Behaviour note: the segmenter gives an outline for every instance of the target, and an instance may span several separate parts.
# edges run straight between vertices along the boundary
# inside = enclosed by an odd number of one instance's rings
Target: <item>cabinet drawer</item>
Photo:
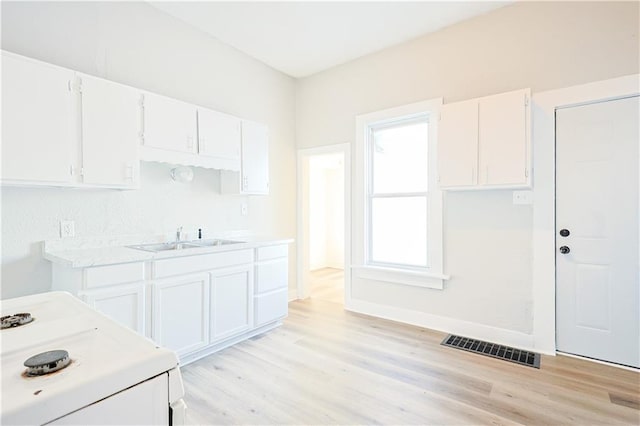
[[[154,278],[158,278],[207,270],[253,262],[253,249],[247,249],[245,250],[240,250],[207,254],[201,255],[188,256],[177,258],[154,261]]]
[[[285,244],[281,245],[277,245],[273,246],[261,247],[257,249],[258,255],[257,253],[258,260],[266,260],[284,257],[288,257],[288,245]]]
[[[256,293],[262,293],[281,288],[288,288],[288,259],[286,258],[276,260],[257,264],[256,271],[256,276],[257,280],[256,285]]]
[[[138,263],[130,263],[114,265],[86,268],[84,271],[84,278],[85,288],[92,288],[106,286],[114,284],[141,281],[144,279],[144,263],[140,262]]]
[[[288,289],[282,289],[265,295],[255,296],[254,300],[255,306],[255,326],[259,326],[287,316],[288,308]]]

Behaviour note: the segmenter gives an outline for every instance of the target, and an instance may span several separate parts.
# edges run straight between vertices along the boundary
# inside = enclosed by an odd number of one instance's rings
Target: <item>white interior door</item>
[[[557,350],[630,366],[640,367],[639,292],[639,173],[639,97],[635,97],[561,109],[556,112],[556,185]]]

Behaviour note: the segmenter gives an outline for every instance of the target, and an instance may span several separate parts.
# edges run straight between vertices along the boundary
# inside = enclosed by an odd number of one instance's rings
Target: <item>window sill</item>
[[[443,290],[444,288],[444,281],[449,280],[450,276],[442,274],[425,272],[417,272],[383,267],[360,265],[362,266],[352,266],[352,270],[356,278],[366,279],[406,285],[411,286]]]

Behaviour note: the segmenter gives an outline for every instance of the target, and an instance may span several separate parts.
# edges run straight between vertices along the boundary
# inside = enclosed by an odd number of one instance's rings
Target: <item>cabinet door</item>
[[[262,124],[244,121],[242,123],[242,161],[241,184],[241,192],[248,194],[268,194],[269,190],[269,155],[268,128]]]
[[[9,180],[59,183],[71,181],[71,169],[76,140],[72,128],[72,98],[71,87],[74,77],[73,71],[3,52],[2,54],[2,180]]]
[[[144,283],[138,283],[133,285],[119,286],[107,290],[91,291],[86,292],[83,297],[86,302],[91,306],[119,323],[126,326],[144,336],[145,332],[144,317],[145,319],[145,287]]]
[[[527,161],[528,153],[528,127],[529,119],[528,96],[529,90],[522,90],[481,98],[479,102],[479,184],[484,185],[504,185],[523,184],[527,183],[528,171]]]
[[[218,340],[238,334],[251,328],[253,321],[253,265],[246,265],[241,267],[225,269],[211,272],[211,322],[210,327],[211,341]]]
[[[150,147],[196,154],[196,133],[197,127],[195,106],[181,101],[152,94],[144,94],[143,107],[143,144]]]
[[[233,160],[237,163],[235,170],[240,170],[241,138],[241,120],[238,118],[206,109],[198,109],[198,151],[200,155],[211,157]]]
[[[81,75],[82,97],[82,136],[83,182],[93,184],[132,187],[137,186],[139,178],[139,158],[138,151],[140,127],[139,122],[139,108],[140,94],[134,89],[90,76]]]
[[[441,187],[471,186],[477,184],[478,138],[478,99],[442,105],[441,118],[439,125],[438,146],[438,171],[439,183]]]
[[[209,274],[194,274],[188,276],[156,281],[153,286],[153,338],[157,343],[174,351],[181,356],[203,347],[208,344],[209,330]]]

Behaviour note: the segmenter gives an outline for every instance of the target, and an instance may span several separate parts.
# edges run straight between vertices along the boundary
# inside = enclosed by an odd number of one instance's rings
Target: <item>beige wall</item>
[[[299,149],[354,141],[356,115],[436,97],[444,97],[444,103],[528,87],[537,92],[630,74],[638,73],[639,55],[638,29],[639,6],[637,2],[616,3],[612,2],[520,2],[404,44],[378,52],[298,81],[296,92],[296,138]],[[444,291],[408,287],[379,282],[353,281],[353,296],[357,299],[416,312],[456,319],[527,334],[532,332],[532,207],[512,204],[512,191],[493,191],[449,193],[445,195],[444,229],[445,273],[452,275]],[[353,226],[358,226],[362,218],[353,218]]]
[[[2,188],[2,299],[44,291],[50,289],[51,267],[42,257],[39,242],[58,237],[59,220],[74,220],[77,237],[132,234],[169,234],[181,225],[190,230],[202,228],[207,232],[241,231],[295,238],[295,179],[294,100],[295,80],[142,2],[6,2],[2,1],[2,48],[13,52],[264,123],[270,128],[270,196],[247,196],[219,195],[219,172],[197,169],[194,183],[187,185],[174,183],[169,177],[169,166],[150,163],[142,164],[142,187],[139,191],[75,190],[52,188]],[[291,245],[291,286],[295,287],[295,246]],[[248,216],[241,216],[241,203],[248,203]]]

